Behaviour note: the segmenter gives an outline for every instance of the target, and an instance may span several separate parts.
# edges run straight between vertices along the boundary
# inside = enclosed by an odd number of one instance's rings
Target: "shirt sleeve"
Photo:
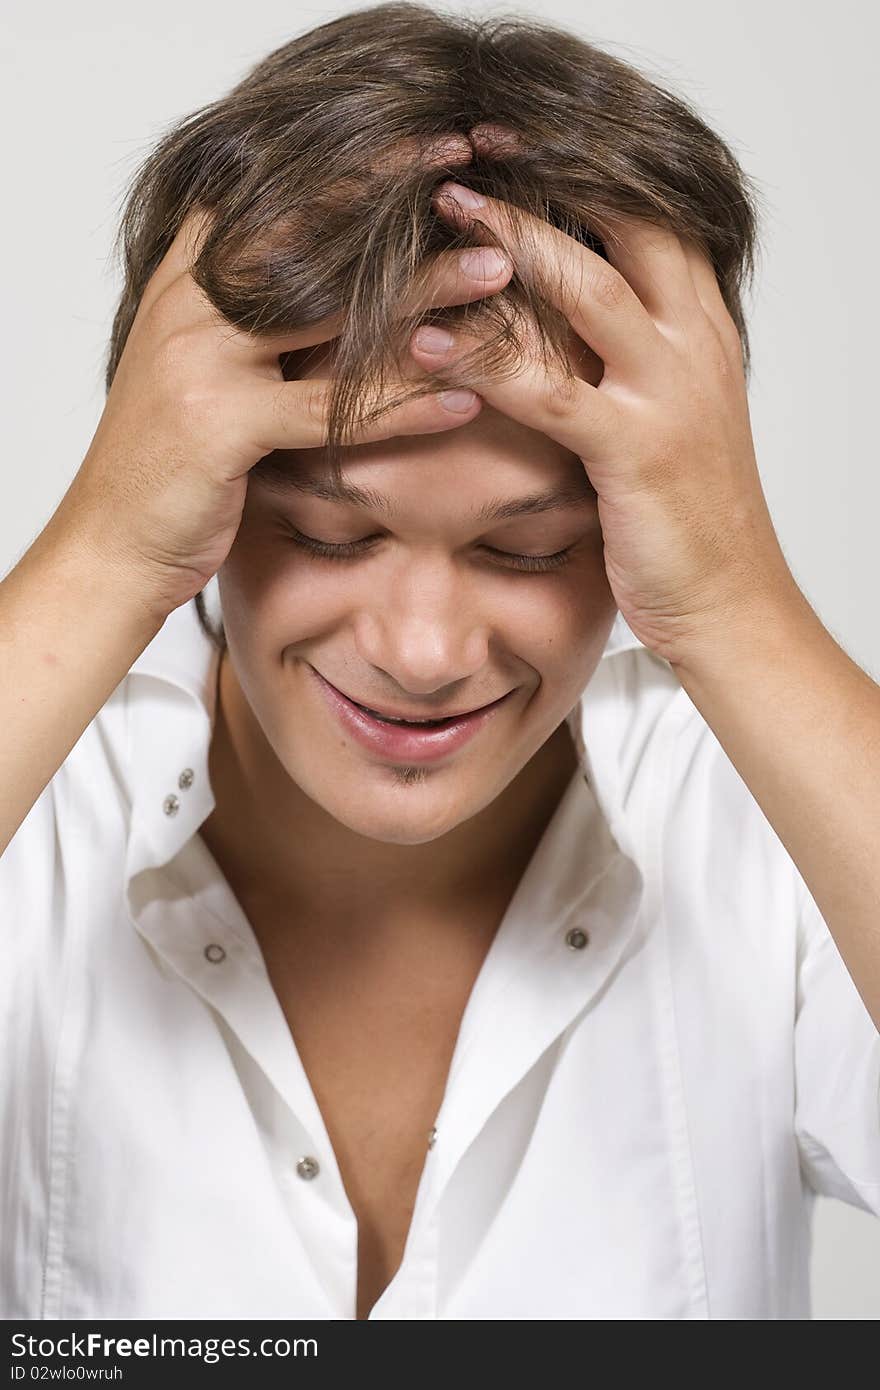
[[[795,1034],[795,1130],[802,1172],[808,1185],[821,1196],[833,1197],[880,1217],[880,1037],[829,930],[799,875],[798,963]]]

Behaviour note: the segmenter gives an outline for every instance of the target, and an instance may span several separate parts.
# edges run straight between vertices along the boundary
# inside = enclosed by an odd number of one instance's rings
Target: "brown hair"
[[[558,27],[512,15],[472,18],[403,0],[351,12],[293,39],[264,58],[228,94],[177,122],[136,170],[128,189],[115,249],[122,248],[124,279],[105,366],[108,392],[146,284],[193,205],[211,208],[214,222],[191,273],[217,309],[238,329],[277,336],[345,310],[332,350],[334,383],[325,455],[336,470],[346,437],[381,408],[374,403],[398,372],[402,351],[416,323],[462,320],[481,332],[480,372],[512,372],[528,325],[551,364],[568,374],[571,331],[526,250],[506,288],[471,304],[402,317],[398,308],[424,265],[440,251],[471,243],[430,207],[431,191],[448,176],[546,220],[605,256],[596,225],[604,215],[634,214],[694,240],[707,253],[741,340],[747,380],[751,363],[741,300],[756,268],[758,192],[729,148],[682,99],[596,46]],[[461,165],[389,162],[388,150],[467,132],[482,121],[502,125],[518,137]],[[453,371],[403,385],[394,403],[443,385],[472,384],[473,354]],[[221,646],[226,638],[209,625],[201,593],[195,601],[203,629]],[[295,353],[282,362],[285,377],[295,375]]]

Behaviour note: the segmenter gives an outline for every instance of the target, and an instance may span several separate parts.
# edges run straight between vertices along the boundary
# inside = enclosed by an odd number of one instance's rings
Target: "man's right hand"
[[[198,208],[189,213],[143,294],[90,448],[49,526],[90,549],[104,567],[108,561],[126,588],[136,588],[162,617],[198,593],[225,560],[241,522],[249,470],[269,452],[325,445],[330,380],[285,380],[278,357],[334,338],[340,330],[340,314],[284,338],[260,338],[234,329],[213,307],[189,273],[210,225],[211,214]],[[512,272],[509,264],[485,278],[464,268],[473,251],[441,252],[416,286],[418,308],[466,303],[504,288]],[[396,436],[444,431],[472,420],[482,407],[477,395],[459,412],[446,408],[438,392],[390,408],[350,440],[353,444]],[[401,382],[392,382],[387,395],[399,394]]]

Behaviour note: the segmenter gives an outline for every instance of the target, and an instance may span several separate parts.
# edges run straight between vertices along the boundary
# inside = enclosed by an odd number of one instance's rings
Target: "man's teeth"
[[[362,710],[381,722],[407,726],[416,726],[439,727],[449,722],[448,718],[439,719],[411,720],[384,716],[364,705],[358,705]]]

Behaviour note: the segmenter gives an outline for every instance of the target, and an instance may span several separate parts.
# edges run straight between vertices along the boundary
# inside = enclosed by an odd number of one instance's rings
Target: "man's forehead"
[[[279,495],[308,496],[324,501],[361,508],[391,520],[414,496],[429,507],[440,498],[437,491],[426,492],[418,464],[410,462],[395,468],[345,466],[336,474],[313,459],[304,464],[300,453],[297,462],[276,460],[274,467],[261,469],[261,479],[269,490]],[[463,489],[455,479],[455,500],[477,521],[497,520],[593,502],[596,494],[581,463],[574,461],[574,466],[563,470],[531,469],[514,472],[491,470],[486,476]],[[441,489],[448,502],[451,489]],[[468,467],[468,478],[474,480],[474,470]]]

